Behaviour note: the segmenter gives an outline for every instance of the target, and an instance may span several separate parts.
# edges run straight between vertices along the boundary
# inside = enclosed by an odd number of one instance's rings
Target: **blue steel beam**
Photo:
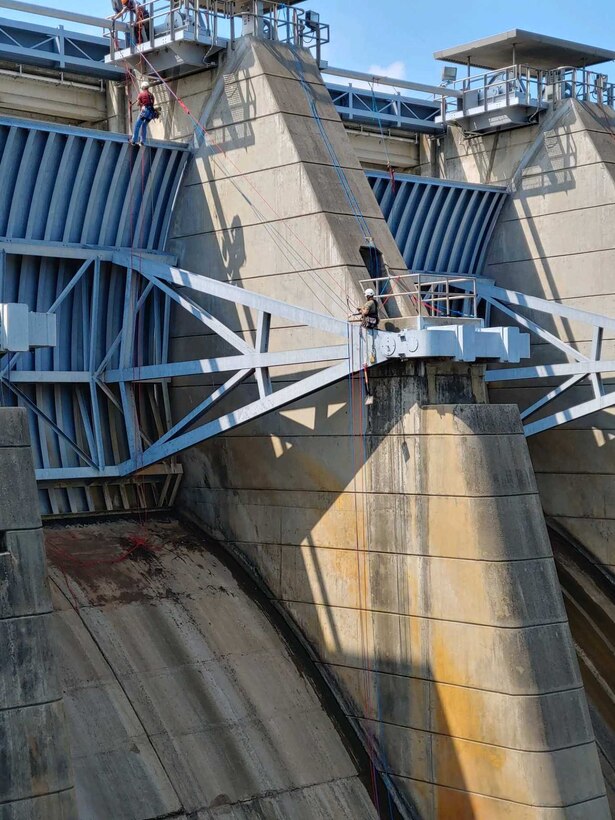
[[[351,124],[366,125],[385,131],[392,129],[414,133],[442,134],[446,128],[442,125],[434,121],[441,112],[441,105],[431,100],[408,97],[397,94],[360,88],[350,85],[339,85],[332,83],[326,83],[327,89],[342,120]]]
[[[24,65],[39,66],[99,79],[121,81],[125,76],[121,68],[104,62],[106,56],[109,52],[109,39],[65,30],[63,26],[53,27],[42,26],[19,20],[19,21],[2,18],[0,22],[0,59]]]

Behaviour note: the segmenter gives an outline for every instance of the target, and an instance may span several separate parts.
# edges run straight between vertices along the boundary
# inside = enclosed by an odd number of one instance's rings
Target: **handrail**
[[[516,64],[459,79],[441,90],[443,105],[443,119],[447,120],[445,114],[479,108],[488,110],[491,103],[505,99],[508,106],[512,98],[526,106],[544,106],[548,102],[571,98],[613,106],[615,99],[615,84],[609,82],[607,75],[573,67],[562,67],[547,70],[539,69],[527,64]]]
[[[443,319],[455,318],[478,319],[477,277],[419,272],[412,272],[406,274],[372,277],[360,280],[361,287],[376,287],[378,299],[385,305],[390,300],[396,301],[409,298],[417,309],[419,316],[424,317]],[[411,318],[410,314],[394,316],[395,319]]]

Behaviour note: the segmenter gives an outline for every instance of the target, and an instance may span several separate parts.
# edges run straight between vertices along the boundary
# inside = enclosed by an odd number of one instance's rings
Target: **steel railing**
[[[487,111],[502,104],[541,108],[546,107],[550,102],[571,98],[613,107],[615,100],[615,85],[609,81],[607,75],[582,69],[563,67],[552,70],[541,70],[526,64],[518,64],[471,76],[456,81],[442,90],[442,118],[453,113],[475,113],[477,109]]]
[[[477,281],[476,277],[419,272],[397,275],[390,275],[360,280],[362,289],[370,287],[375,290],[379,304],[390,317],[396,319],[412,318],[417,316],[435,319],[479,319],[478,304]],[[388,310],[388,304],[391,300],[395,306],[395,311]]]
[[[236,3],[230,0],[152,0],[143,4],[145,15],[138,19],[135,10],[125,17],[127,31],[125,45],[120,44],[116,31],[112,28],[110,38],[110,51],[112,61],[118,50],[129,49],[133,52],[152,50],[160,46],[160,37],[166,42],[172,42],[178,39],[189,40],[221,48],[229,45],[233,48],[238,37],[248,30],[262,38],[306,48],[314,48],[319,62],[322,46],[330,41],[330,27],[319,20],[307,10],[295,8],[274,0],[268,0],[266,6],[258,0],[251,0],[251,10],[237,14]]]

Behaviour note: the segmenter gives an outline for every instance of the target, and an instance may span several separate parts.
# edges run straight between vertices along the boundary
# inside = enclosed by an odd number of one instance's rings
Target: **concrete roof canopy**
[[[504,33],[477,40],[463,45],[439,51],[434,54],[436,60],[494,70],[506,67],[514,63],[527,64],[535,68],[546,70],[564,67],[581,68],[615,60],[615,51],[590,46],[519,29],[513,29]]]

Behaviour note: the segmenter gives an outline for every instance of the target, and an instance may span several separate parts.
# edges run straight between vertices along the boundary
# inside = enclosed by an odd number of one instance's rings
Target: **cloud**
[[[402,60],[392,61],[389,65],[384,66],[373,64],[366,69],[361,69],[359,73],[366,73],[375,76],[389,77],[396,79],[406,79],[406,65]],[[341,84],[348,82],[352,82],[353,87],[371,90],[371,84],[365,81],[359,80],[346,81],[342,78],[335,78],[334,81]],[[391,91],[390,87],[384,86],[375,86],[381,90]],[[323,73],[326,74],[326,68]]]
[[[372,65],[368,68],[368,73],[377,76],[384,76],[399,79],[406,79],[406,66],[404,62],[400,60],[391,62],[388,66]]]

